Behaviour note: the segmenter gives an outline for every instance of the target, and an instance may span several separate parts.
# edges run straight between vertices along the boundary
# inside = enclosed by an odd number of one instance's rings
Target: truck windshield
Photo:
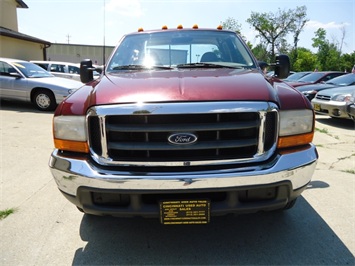
[[[154,67],[164,68],[185,67],[220,67],[251,68],[255,67],[254,61],[244,44],[237,35],[232,32],[225,31],[205,30],[182,30],[178,31],[165,31],[141,33],[133,34],[125,36],[114,52],[113,56],[108,64],[107,71],[115,71],[128,69],[131,70]]]

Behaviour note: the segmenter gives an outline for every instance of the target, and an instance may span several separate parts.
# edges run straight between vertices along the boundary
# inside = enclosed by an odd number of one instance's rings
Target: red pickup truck
[[[81,64],[81,79],[85,85],[63,101],[55,111],[53,122],[53,134],[55,147],[50,159],[49,166],[59,189],[66,198],[87,214],[126,217],[140,216],[158,218],[162,224],[207,224],[213,216],[231,213],[247,213],[291,208],[311,179],[319,156],[312,142],[314,131],[314,113],[309,101],[298,91],[280,80],[288,75],[290,66],[287,55],[279,55],[273,65],[276,75],[270,78],[264,75],[261,66],[242,39],[234,32],[221,29],[200,29],[196,26],[186,29],[180,26],[175,29],[143,30],[125,35],[113,52],[99,78],[94,80],[92,62],[85,59]]]

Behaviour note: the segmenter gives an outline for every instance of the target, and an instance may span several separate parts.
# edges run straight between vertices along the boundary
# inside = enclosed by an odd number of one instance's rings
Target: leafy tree
[[[316,37],[312,38],[313,43],[312,45],[313,47],[318,49],[317,56],[318,65],[317,68],[318,70],[322,70],[324,66],[325,68],[326,59],[329,47],[329,43],[327,39],[326,38],[326,30],[322,28],[320,28],[315,32],[315,36]]]
[[[293,62],[293,68],[291,68],[295,71],[312,71],[316,68],[317,64],[317,58],[309,49],[303,48],[299,47],[301,48],[298,48],[298,56],[295,62]]]
[[[224,22],[221,22],[221,24],[223,28],[224,29],[233,31],[239,34],[241,34],[241,29],[242,27],[240,23],[239,24],[237,20],[233,19],[235,18],[228,17]]]
[[[296,61],[298,56],[298,48],[299,36],[301,33],[304,27],[309,20],[310,19],[306,18],[306,14],[307,8],[304,6],[300,6],[302,7],[297,7],[295,14],[295,22],[293,26],[293,46],[291,56],[291,62],[294,61]]]
[[[325,62],[325,70],[336,70],[340,71],[341,69],[339,63],[339,61],[341,54],[336,45],[337,44],[332,43],[330,45],[329,43],[328,55]]]
[[[277,47],[278,52],[282,54],[288,54],[292,49],[290,43],[289,45],[285,39],[283,39],[279,42],[281,43],[278,43],[276,47]]]
[[[278,13],[262,13],[252,12],[250,18],[247,19],[247,22],[259,33],[258,37],[262,40],[260,41],[267,44],[270,55],[270,60],[274,61],[276,50],[280,51],[286,43],[286,37],[289,32],[294,32],[294,43],[297,47],[298,37],[304,26],[307,20],[306,17],[306,6],[297,7],[297,8],[294,10],[290,9],[286,11],[278,9]]]
[[[341,53],[340,52],[337,47],[335,43],[330,43],[326,37],[326,30],[322,28],[320,28],[315,32],[315,36],[316,37],[312,38],[313,43],[312,46],[318,49],[317,54],[317,69],[320,70],[341,70],[339,65],[339,61]]]
[[[246,41],[247,46],[251,49],[253,48],[253,46],[251,42],[250,41]]]
[[[340,70],[347,72],[351,72],[353,67],[354,67],[355,63],[355,51],[350,54],[342,54],[340,58],[339,63]]]
[[[263,44],[259,44],[251,49],[256,58],[261,61],[268,62],[270,56],[268,52],[267,51],[266,46]]]

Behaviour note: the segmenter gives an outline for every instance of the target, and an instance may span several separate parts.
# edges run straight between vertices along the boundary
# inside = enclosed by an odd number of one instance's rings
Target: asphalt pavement
[[[316,116],[316,131],[314,140],[320,156],[312,181],[292,209],[285,212],[274,212],[212,218],[210,225],[178,226],[163,226],[155,219],[99,217],[82,214],[60,194],[50,173],[48,165],[49,156],[53,148],[51,125],[53,114],[36,111],[33,105],[1,101],[0,120],[0,180],[1,184],[0,197],[0,210],[15,208],[15,213],[0,221],[0,265],[153,265],[354,265],[355,243],[355,124],[349,120],[338,120],[323,116]]]

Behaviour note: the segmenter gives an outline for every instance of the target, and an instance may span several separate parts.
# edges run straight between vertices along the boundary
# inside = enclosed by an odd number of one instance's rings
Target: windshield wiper
[[[151,69],[171,69],[171,67],[165,66],[155,65],[151,66],[145,65],[124,65],[120,66],[117,66],[112,69],[115,70],[134,70]]]
[[[184,64],[180,64],[176,66],[179,68],[230,68],[236,69],[244,68],[240,66],[226,65],[228,64],[218,63],[188,63]]]

